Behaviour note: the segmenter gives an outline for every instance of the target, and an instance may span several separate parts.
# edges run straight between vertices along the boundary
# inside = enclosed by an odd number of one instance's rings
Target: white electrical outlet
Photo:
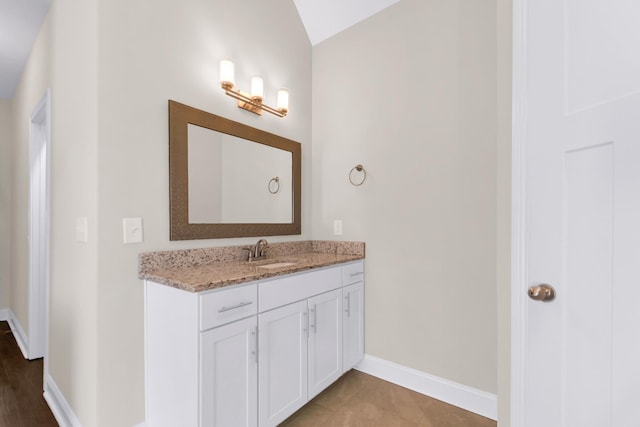
[[[143,242],[143,233],[142,218],[123,218],[123,239],[125,244],[138,243]]]
[[[343,235],[342,234],[342,220],[334,220],[333,227],[333,234],[337,236]]]

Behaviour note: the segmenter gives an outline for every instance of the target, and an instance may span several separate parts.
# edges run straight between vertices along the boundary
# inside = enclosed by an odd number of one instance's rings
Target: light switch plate
[[[139,243],[143,242],[143,233],[142,218],[123,218],[123,240],[125,244]]]
[[[87,217],[76,217],[76,225],[75,229],[76,233],[76,242],[87,243],[88,241],[88,222]]]

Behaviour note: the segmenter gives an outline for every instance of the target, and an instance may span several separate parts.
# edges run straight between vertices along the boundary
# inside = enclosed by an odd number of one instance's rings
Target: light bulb
[[[256,76],[251,78],[251,96],[254,101],[262,102],[264,95],[263,78]]]
[[[287,90],[285,89],[281,89],[277,91],[277,109],[285,113],[288,112],[289,108],[289,94]]]
[[[234,64],[231,60],[225,59],[220,62],[220,83],[223,89],[227,90],[232,88],[235,86],[234,75]]]

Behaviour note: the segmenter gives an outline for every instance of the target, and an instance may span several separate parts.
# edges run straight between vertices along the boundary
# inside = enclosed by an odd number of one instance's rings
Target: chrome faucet
[[[265,252],[268,246],[268,242],[264,239],[261,239],[256,243],[254,253],[254,258],[258,258],[259,257],[263,258],[267,256]]]
[[[265,239],[261,239],[252,247],[245,247],[242,249],[248,251],[248,261],[250,262],[254,260],[266,259],[266,250],[268,247],[268,243]]]

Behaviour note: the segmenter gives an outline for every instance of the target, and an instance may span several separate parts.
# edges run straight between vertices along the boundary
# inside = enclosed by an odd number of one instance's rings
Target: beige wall
[[[498,156],[497,165],[498,181],[497,194],[498,198],[497,215],[497,227],[498,234],[497,243],[498,323],[497,327],[498,337],[498,369],[497,373],[498,387],[498,422],[501,427],[510,427],[510,345],[511,281],[510,277],[511,267],[511,119],[512,105],[511,101],[512,27],[512,0],[497,0],[497,38],[498,66],[497,70],[498,84],[498,118]]]
[[[97,426],[97,365],[98,353],[97,316],[98,220],[99,216],[97,191],[98,183],[98,52],[98,0],[89,0],[78,3],[72,0],[54,0],[49,16],[53,20],[52,91],[52,108],[51,253],[50,340],[49,361],[51,374],[83,426]],[[76,221],[77,217],[86,217],[88,225],[88,243],[76,242]]]
[[[333,219],[343,219],[344,240],[363,240],[367,242],[366,353],[492,393],[497,393],[496,273],[497,226],[496,0],[465,1],[405,0],[313,48],[313,237],[331,239]],[[369,173],[366,184],[353,188],[346,179],[350,168],[361,162]]]
[[[10,100],[0,100],[0,310],[9,308],[11,300],[11,251],[12,178],[12,165],[13,149],[11,105]]]
[[[98,335],[98,417],[100,426],[130,426],[144,420],[143,307],[143,283],[137,279],[137,254],[143,251],[255,243],[258,238],[208,240],[177,242],[169,242],[168,157],[167,99],[171,99],[301,142],[303,152],[303,236],[269,237],[270,242],[310,238],[311,104],[311,48],[292,1],[206,0],[135,2],[124,0],[100,1],[99,109],[98,192],[99,196]],[[283,85],[290,89],[291,112],[284,120],[268,114],[260,117],[237,108],[234,100],[224,94],[218,83],[218,63],[227,55],[236,62],[236,81],[240,88],[249,90],[250,75],[259,74],[264,78],[266,102],[275,104],[275,90]],[[122,217],[142,217],[144,222],[144,244],[124,245],[122,241]]]

